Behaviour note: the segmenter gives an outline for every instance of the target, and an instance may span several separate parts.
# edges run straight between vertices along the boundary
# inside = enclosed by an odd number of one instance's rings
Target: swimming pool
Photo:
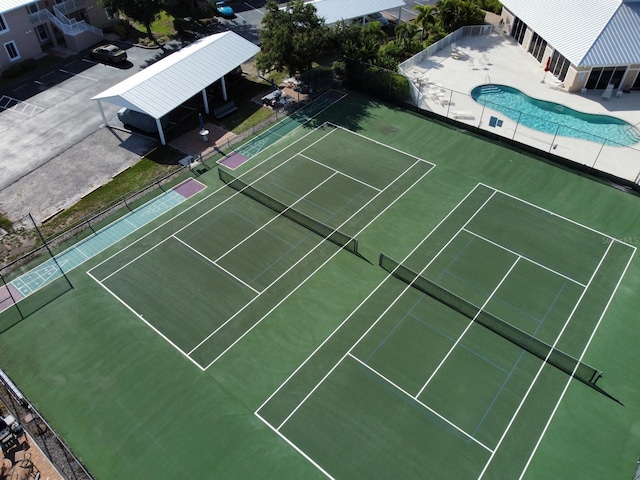
[[[557,103],[532,98],[515,88],[504,85],[492,84],[485,84],[474,88],[471,93],[473,99],[477,102],[501,113],[527,127],[546,133],[562,136],[578,138],[600,143],[616,146],[630,146],[640,142],[640,131],[630,124],[620,119],[610,116],[584,113]]]

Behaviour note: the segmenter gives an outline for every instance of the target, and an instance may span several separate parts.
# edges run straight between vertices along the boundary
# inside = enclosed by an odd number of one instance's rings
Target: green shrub
[[[410,96],[410,86],[407,78],[392,71],[373,66],[366,66],[351,61],[347,63],[348,83],[349,87],[358,90],[363,91],[373,96],[387,100],[396,101],[404,101]]]
[[[336,75],[344,75],[346,67],[345,63],[340,61],[334,61],[333,65],[332,66],[333,70]]]
[[[0,228],[8,232],[10,231],[12,227],[12,223],[4,214],[0,213]]]
[[[21,64],[25,72],[27,72],[35,70],[38,66],[38,62],[33,58],[29,58],[21,62]]]
[[[475,0],[475,3],[482,9],[493,13],[500,14],[502,9],[502,4],[497,0]]]
[[[2,72],[2,77],[6,79],[10,79],[19,77],[24,71],[23,67],[21,64],[17,63],[12,65],[6,69]]]
[[[325,84],[331,80],[333,76],[333,68],[326,66],[318,66],[304,72],[299,75],[299,80],[306,84],[315,85],[320,85]]]
[[[115,24],[114,29],[115,33],[117,34],[120,40],[124,40],[128,38],[129,32],[129,27],[130,29],[129,23],[125,20],[121,19]]]

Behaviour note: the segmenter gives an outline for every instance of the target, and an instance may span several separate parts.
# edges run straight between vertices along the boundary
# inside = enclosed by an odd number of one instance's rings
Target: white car
[[[380,23],[384,27],[388,26],[389,22],[387,18],[383,16],[380,12],[376,12],[362,17],[354,18],[352,21],[353,24],[357,24],[364,25],[376,21]]]

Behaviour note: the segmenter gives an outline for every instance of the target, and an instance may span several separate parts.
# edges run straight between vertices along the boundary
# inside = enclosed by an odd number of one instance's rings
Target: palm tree
[[[414,21],[418,25],[422,26],[422,41],[425,37],[425,33],[429,34],[432,29],[436,24],[437,21],[436,16],[438,12],[437,6],[430,5],[418,5],[414,6],[414,10],[418,11],[418,14]]]
[[[375,21],[367,24],[363,27],[363,34],[365,41],[370,40],[375,42],[381,45],[385,44],[388,40],[388,36],[386,32],[382,29],[382,26],[380,22]]]

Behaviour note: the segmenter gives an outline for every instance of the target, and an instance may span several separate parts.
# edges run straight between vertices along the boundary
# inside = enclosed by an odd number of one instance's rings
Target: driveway
[[[54,162],[47,170],[46,180],[48,185],[54,187],[52,193],[63,194],[78,187],[68,183],[64,172],[69,168],[81,172],[85,164],[96,160],[100,163],[93,168],[99,168],[105,152],[99,152],[94,144],[94,148],[81,148],[77,146],[99,129],[102,123],[97,106],[91,97],[129,77],[154,60],[162,51],[158,49],[146,49],[121,45],[127,49],[129,63],[123,67],[116,67],[94,62],[86,54],[65,59],[55,68],[3,91],[0,96],[0,210],[14,220],[27,213],[36,205],[40,205],[36,212],[32,211],[37,220],[42,220],[55,210],[70,205],[58,205],[44,195],[51,187],[40,189],[34,179],[41,176],[36,172],[50,162]],[[105,141],[113,142],[106,151],[112,153],[114,148],[120,148],[127,153],[128,162],[139,159],[140,147],[128,148],[113,135],[104,135]],[[105,104],[105,113],[108,119],[113,118],[118,110],[118,106]],[[104,161],[105,173],[108,177],[117,172],[111,168],[123,168]],[[20,191],[20,201],[16,204],[17,197],[9,192],[9,186],[14,191]],[[65,163],[63,168],[55,168],[55,162]],[[90,180],[86,185],[87,189],[95,187]],[[65,155],[65,152],[79,152],[83,154]],[[74,184],[83,180],[74,178]],[[18,185],[23,180],[24,189]],[[41,208],[47,203],[52,203],[46,208]]]

